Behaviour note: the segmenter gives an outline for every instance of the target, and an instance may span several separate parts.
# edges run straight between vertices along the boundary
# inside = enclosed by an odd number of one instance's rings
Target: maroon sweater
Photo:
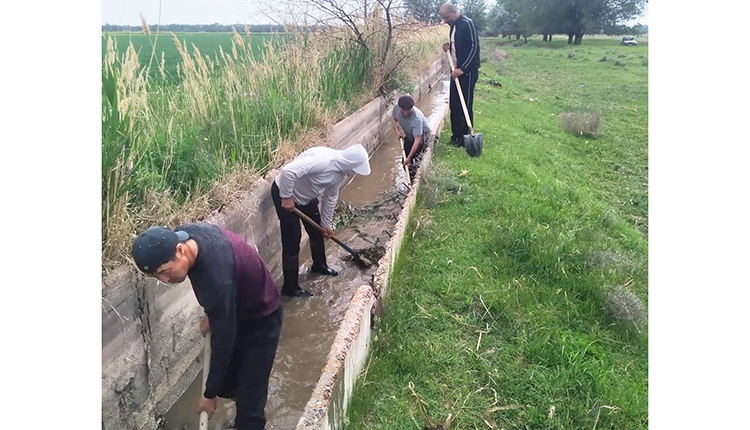
[[[208,398],[215,397],[226,376],[234,350],[236,337],[243,334],[237,332],[237,319],[260,319],[269,315],[278,309],[280,301],[278,289],[272,277],[257,252],[238,235],[221,227],[205,223],[180,225],[176,230],[186,231],[198,244],[198,254],[188,273],[196,298],[208,315],[212,334],[211,346],[212,350],[210,367],[204,396]]]

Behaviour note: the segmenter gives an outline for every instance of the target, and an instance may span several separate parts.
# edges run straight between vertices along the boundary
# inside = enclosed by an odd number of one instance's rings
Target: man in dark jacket
[[[453,4],[445,3],[439,8],[440,17],[450,26],[450,42],[443,44],[443,50],[452,54],[456,68],[451,72],[450,95],[451,125],[452,129],[451,143],[463,147],[463,136],[470,133],[462,108],[454,78],[458,78],[472,124],[474,124],[473,111],[473,100],[474,88],[477,81],[480,64],[480,45],[478,33],[475,24],[471,19],[460,14],[458,10]]]
[[[218,226],[205,223],[180,225],[175,231],[160,227],[152,227],[144,232],[134,241],[132,254],[136,264],[142,272],[164,283],[178,284],[189,277],[198,302],[205,310],[207,316],[201,324],[201,331],[204,335],[211,330],[211,358],[206,387],[198,403],[198,412],[206,411],[210,419],[216,408],[216,397],[234,398],[237,406],[235,425],[238,430],[263,430],[266,422],[264,412],[268,389],[268,382],[280,335],[282,316],[279,293],[272,276],[255,250],[238,235]]]

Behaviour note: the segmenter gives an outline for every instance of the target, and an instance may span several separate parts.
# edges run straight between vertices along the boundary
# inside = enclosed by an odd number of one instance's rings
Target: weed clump
[[[607,296],[607,303],[611,314],[614,319],[620,321],[628,321],[637,324],[646,319],[646,308],[642,301],[632,292],[627,289],[626,285],[618,286],[612,289]]]
[[[627,64],[618,60],[614,63],[616,67],[617,66],[621,66],[621,67],[626,65]]]
[[[449,196],[459,194],[466,186],[460,183],[456,175],[441,164],[433,162],[432,166],[425,176],[419,191],[422,205],[428,210],[448,200]]]
[[[560,116],[562,125],[564,129],[573,134],[581,136],[595,136],[598,134],[601,124],[602,117],[600,112],[594,112],[590,113],[565,113]]]
[[[568,51],[567,58],[570,59],[574,59],[576,58],[575,54],[571,51],[569,53]]]
[[[607,61],[607,57],[605,56],[603,56],[597,61],[601,62],[605,62]]]
[[[509,57],[506,51],[501,49],[497,49],[492,52],[492,58],[497,65],[499,75],[506,75],[507,71],[506,66],[503,61],[505,59]]]

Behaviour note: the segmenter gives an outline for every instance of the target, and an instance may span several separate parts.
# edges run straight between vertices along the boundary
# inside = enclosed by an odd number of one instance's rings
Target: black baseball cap
[[[412,96],[411,96],[407,94],[400,97],[399,96],[398,103],[397,103],[400,108],[405,109],[410,109],[414,106],[415,102]]]
[[[176,246],[178,243],[187,241],[190,237],[188,233],[184,231],[173,231],[167,228],[161,227],[151,227],[139,235],[133,243],[132,254],[136,264],[141,271],[147,274],[152,274],[163,264],[169,261],[175,254]]]

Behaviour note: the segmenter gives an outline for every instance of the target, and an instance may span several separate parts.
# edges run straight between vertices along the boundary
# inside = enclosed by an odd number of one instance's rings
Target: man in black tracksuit
[[[441,17],[450,27],[450,43],[443,44],[443,51],[452,53],[456,69],[451,72],[450,97],[451,123],[452,127],[451,143],[463,147],[463,136],[469,133],[469,128],[465,119],[454,78],[458,78],[472,124],[474,124],[473,111],[473,98],[474,88],[477,81],[480,64],[480,46],[478,33],[475,24],[471,19],[460,14],[458,10],[453,4],[445,3],[441,6],[439,13]]]

